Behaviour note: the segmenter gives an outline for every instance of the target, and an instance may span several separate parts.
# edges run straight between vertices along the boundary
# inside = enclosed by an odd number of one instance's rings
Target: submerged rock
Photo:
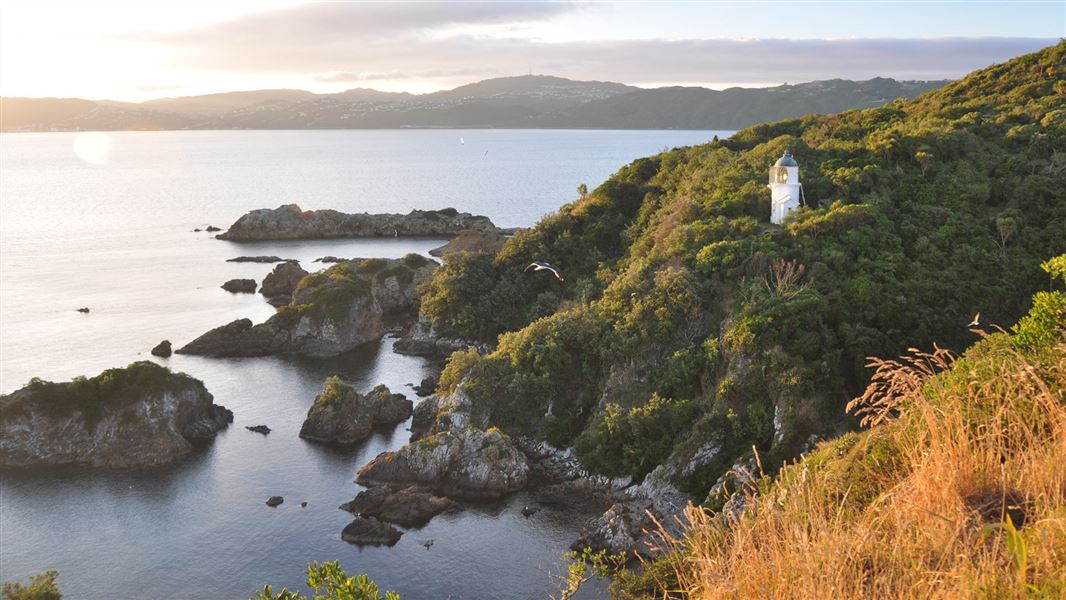
[[[381,338],[386,330],[386,318],[394,315],[413,314],[419,309],[418,285],[429,278],[438,265],[433,261],[414,254],[402,259],[367,259],[342,262],[323,271],[304,277],[297,286],[292,300],[264,323],[253,326],[249,319],[241,319],[211,330],[178,350],[178,354],[189,354],[213,356],[257,356],[286,353],[314,356],[332,356]]]
[[[172,348],[170,340],[164,340],[151,349],[150,353],[155,356],[163,357],[167,357],[171,356],[172,352]]]
[[[247,430],[265,435],[269,434],[272,430],[268,426],[264,425],[257,425],[255,426],[247,426],[245,427]]]
[[[90,313],[90,309],[87,307],[82,307],[77,309],[77,313],[78,312],[85,314]]]
[[[340,509],[365,517],[372,517],[405,527],[421,527],[433,517],[445,511],[457,508],[458,504],[452,500],[410,487],[394,491],[387,487],[382,486],[370,488],[361,492],[351,501],[341,505]]]
[[[316,398],[309,410],[299,434],[301,438],[322,442],[349,444],[361,441],[370,435],[373,427],[377,425],[393,424],[408,418],[412,412],[412,402],[400,394],[392,394],[386,386],[379,385],[365,395],[359,394],[353,387],[336,377],[330,377],[326,382],[324,390]]]
[[[383,545],[392,546],[402,537],[402,533],[394,527],[372,517],[357,517],[342,530],[341,537],[346,542],[358,545]]]
[[[452,237],[465,230],[495,231],[497,227],[486,217],[460,213],[454,209],[427,211],[416,210],[406,215],[394,214],[347,214],[332,210],[303,211],[297,204],[289,204],[273,209],[256,209],[241,217],[225,232],[217,236],[218,239],[240,241],[265,240],[382,237]]]
[[[417,486],[452,498],[479,500],[495,499],[523,488],[528,482],[529,468],[525,455],[516,448],[507,436],[495,429],[484,431],[474,428],[445,431],[423,438],[396,451],[382,453],[359,470],[357,482],[366,485]]]
[[[206,232],[216,232],[221,231],[221,228],[212,225],[208,225],[205,229]]]
[[[222,284],[221,288],[231,293],[255,293],[257,285],[256,281],[253,279],[231,279]]]
[[[232,412],[213,403],[213,397],[199,380],[147,361],[141,361],[120,369],[110,369],[95,377],[64,383],[56,383],[34,379],[26,387],[0,398],[0,466],[83,464],[102,467],[127,467],[157,465],[170,462],[192,450],[191,439],[212,437],[234,419]]]
[[[268,506],[273,508],[278,506],[282,504],[284,500],[282,496],[272,496],[264,503]]]

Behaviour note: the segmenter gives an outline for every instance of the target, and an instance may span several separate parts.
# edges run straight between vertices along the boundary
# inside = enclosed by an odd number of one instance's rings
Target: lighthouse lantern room
[[[802,197],[802,186],[799,180],[799,169],[798,164],[792,156],[790,151],[786,150],[783,154],[769,170],[769,182],[768,186],[771,190],[771,222],[775,224],[781,224],[786,216],[801,205]]]

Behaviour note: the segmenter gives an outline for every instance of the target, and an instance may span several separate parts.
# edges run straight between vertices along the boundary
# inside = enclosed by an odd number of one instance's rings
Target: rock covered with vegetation
[[[461,213],[452,208],[426,211],[415,210],[405,215],[397,214],[348,214],[332,210],[318,210],[304,211],[295,203],[272,209],[256,209],[242,216],[225,232],[218,235],[219,239],[235,241],[342,238],[387,237],[452,237],[466,230],[495,231],[496,227],[487,217]]]
[[[77,378],[71,382],[57,383],[34,379],[25,387],[0,398],[0,466],[25,466],[51,464],[84,464],[101,467],[126,467],[158,465],[170,462],[192,450],[191,440],[212,437],[234,419],[231,411],[213,403],[213,398],[201,381],[143,360],[122,368],[110,369],[92,378]]]
[[[432,275],[438,264],[415,253],[400,259],[355,259],[338,263],[324,270],[303,277],[297,284],[291,301],[264,323],[253,325],[249,319],[240,319],[207,332],[180,349],[177,353],[213,356],[257,356],[286,353],[314,356],[332,356],[381,338],[386,331],[386,318],[403,314],[412,319],[419,309],[418,285]]]
[[[525,455],[517,449],[508,437],[497,429],[485,431],[470,427],[445,431],[424,437],[393,452],[384,452],[359,470],[357,482],[366,485],[387,485],[397,487],[415,486],[453,498],[481,500],[494,499],[523,488],[528,481],[529,468]]]
[[[393,394],[385,385],[379,385],[365,395],[357,393],[353,387],[334,376],[326,380],[324,390],[315,399],[300,430],[300,437],[316,441],[344,444],[356,443],[368,437],[375,426],[394,424],[411,417],[413,403],[401,394]]]

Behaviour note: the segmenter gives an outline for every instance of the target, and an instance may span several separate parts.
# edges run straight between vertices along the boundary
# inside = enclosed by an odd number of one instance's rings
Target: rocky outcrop
[[[523,488],[528,481],[529,467],[525,456],[513,445],[508,437],[495,429],[486,432],[475,428],[445,431],[421,439],[393,452],[384,452],[359,470],[357,482],[366,485],[413,486],[453,498],[480,500],[494,499]]]
[[[234,262],[241,263],[245,262],[260,263],[273,263],[286,261],[290,259],[283,259],[277,256],[270,255],[268,256],[261,255],[259,256],[241,256],[229,259],[225,262]]]
[[[296,287],[293,299],[266,322],[253,326],[249,319],[241,319],[211,330],[178,350],[178,354],[190,354],[212,356],[257,356],[288,353],[312,356],[332,356],[381,338],[386,330],[386,317],[398,314],[414,315],[419,305],[418,285],[430,277],[437,266],[436,262],[414,254],[401,259],[369,259],[346,261],[303,278]]]
[[[433,517],[445,511],[458,508],[458,504],[450,499],[419,490],[414,487],[393,490],[387,487],[380,486],[370,488],[361,492],[351,501],[341,505],[340,509],[365,517],[372,517],[404,527],[422,527]]]
[[[508,238],[500,230],[467,230],[460,233],[446,244],[430,250],[429,255],[437,257],[442,257],[459,252],[469,252],[479,254],[497,254]]]
[[[326,382],[324,390],[316,398],[309,410],[299,434],[301,438],[327,443],[350,444],[361,441],[369,436],[374,426],[379,425],[394,424],[411,417],[413,403],[401,394],[392,394],[386,386],[379,385],[365,395],[359,394],[353,387],[336,377],[330,377]]]
[[[256,281],[253,279],[231,279],[222,284],[221,288],[231,293],[255,293],[257,285]]]
[[[414,408],[411,429],[412,434],[411,441],[415,441],[423,435],[432,429],[435,423],[439,406],[439,399],[436,395],[432,395],[420,401]]]
[[[470,348],[475,348],[484,355],[493,349],[488,345],[464,340],[442,337],[438,334],[426,315],[420,314],[418,319],[410,328],[406,334],[397,339],[393,346],[393,351],[402,354],[422,356],[447,357],[453,352]]]
[[[402,533],[394,527],[372,517],[357,517],[341,531],[341,540],[357,545],[381,545],[392,546],[402,537]]]
[[[437,386],[438,382],[436,378],[432,377],[425,377],[417,386],[413,386],[413,389],[419,397],[424,397],[433,394]]]
[[[270,274],[265,277],[260,291],[272,305],[282,306],[291,302],[293,294],[301,280],[309,274],[294,261],[286,261],[277,265]]]
[[[170,340],[164,340],[151,349],[150,353],[155,356],[162,357],[169,357],[172,353],[172,348]]]
[[[141,361],[124,368],[108,370],[93,378],[57,383],[34,379],[26,387],[0,398],[0,466],[83,464],[102,467],[128,467],[158,465],[170,462],[191,451],[193,439],[212,437],[233,420],[232,412],[213,403],[213,398],[200,381],[184,374],[176,374],[152,362]]]
[[[661,465],[648,474],[641,484],[630,486],[617,495],[617,502],[586,526],[572,548],[577,549],[588,547],[598,550],[606,550],[609,554],[626,553],[631,555],[654,556],[658,550],[656,533],[660,525],[675,538],[681,535],[681,525],[675,517],[681,514],[690,501],[689,497],[674,486],[670,480],[675,473],[673,468],[666,465]]]
[[[332,210],[303,211],[297,204],[289,204],[273,209],[256,209],[241,217],[225,232],[218,235],[218,239],[237,241],[307,239],[384,237],[452,237],[465,230],[495,231],[497,227],[486,217],[460,213],[450,208],[432,211],[415,210],[406,215],[396,214],[347,214]]]

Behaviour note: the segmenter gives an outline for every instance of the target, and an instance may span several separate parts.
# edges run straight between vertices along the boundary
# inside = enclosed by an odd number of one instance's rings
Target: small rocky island
[[[259,356],[275,354],[294,354],[323,357],[336,355],[368,342],[380,339],[385,334],[387,317],[407,315],[413,319],[420,304],[418,285],[429,278],[439,264],[416,254],[409,254],[401,259],[356,259],[340,262],[325,270],[308,275],[299,280],[288,303],[280,307],[277,313],[265,322],[254,326],[249,319],[240,319],[207,332],[178,350],[176,353],[211,356]]]
[[[341,238],[394,237],[453,237],[466,230],[497,231],[496,226],[486,217],[457,212],[454,208],[425,211],[415,210],[407,214],[348,214],[333,210],[318,210],[304,211],[295,203],[272,209],[262,209],[254,210],[242,216],[226,231],[216,236],[219,239],[233,241],[252,241]]]
[[[26,386],[6,396],[0,396],[0,466],[84,464],[100,467],[135,467],[161,465],[172,461],[193,450],[191,440],[210,438],[233,421],[233,412],[213,403],[213,397],[199,380],[147,361],[140,361],[123,368],[110,369],[92,378],[81,377],[69,382],[58,383],[34,379]]]
[[[401,394],[393,394],[385,385],[379,385],[365,395],[359,393],[349,384],[334,376],[327,379],[323,392],[319,394],[310,408],[299,434],[301,438],[322,442],[344,444],[352,444],[367,438],[375,426],[396,424],[412,416],[413,403]]]

